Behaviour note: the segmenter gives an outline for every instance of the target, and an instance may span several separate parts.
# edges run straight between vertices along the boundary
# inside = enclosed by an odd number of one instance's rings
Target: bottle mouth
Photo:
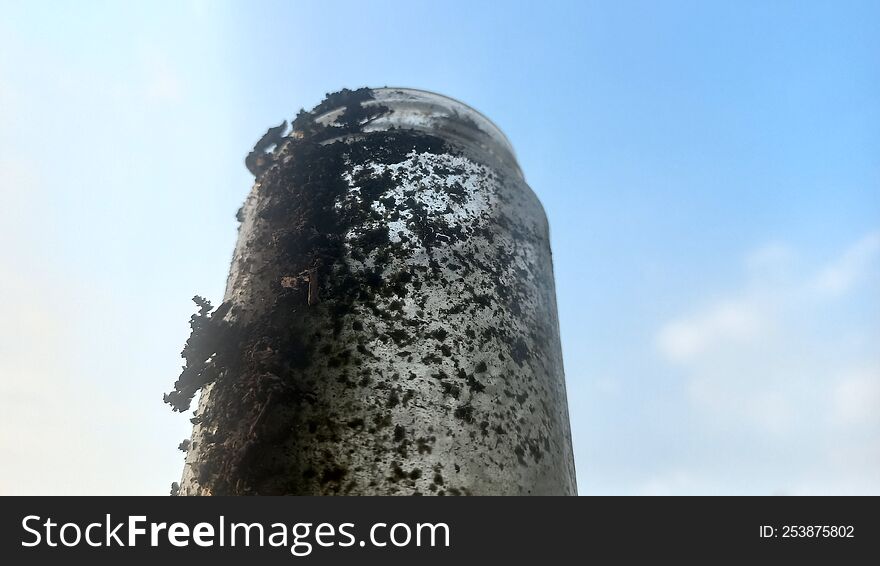
[[[489,119],[473,108],[457,100],[437,93],[419,89],[386,87],[371,89],[372,98],[361,101],[360,105],[366,108],[381,106],[391,111],[383,112],[363,124],[361,130],[366,133],[395,129],[414,130],[438,136],[481,151],[502,164],[513,169],[522,179],[523,175],[511,144],[501,130]],[[332,125],[343,113],[346,107],[340,106],[329,110],[315,117],[315,122],[324,125]]]

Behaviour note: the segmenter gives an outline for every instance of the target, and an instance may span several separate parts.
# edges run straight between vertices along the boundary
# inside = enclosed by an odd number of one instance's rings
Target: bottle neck
[[[372,97],[359,102],[364,109],[380,107],[387,109],[366,121],[360,129],[364,133],[394,130],[413,130],[436,136],[476,152],[523,177],[511,145],[500,129],[484,116],[472,108],[456,100],[435,93],[415,89],[393,88],[371,89]],[[331,126],[347,109],[341,106],[324,111],[315,117],[315,123]]]

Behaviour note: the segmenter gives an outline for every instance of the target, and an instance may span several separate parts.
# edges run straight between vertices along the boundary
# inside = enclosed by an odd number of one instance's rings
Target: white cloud
[[[745,257],[741,288],[695,311],[678,316],[661,325],[654,336],[656,351],[683,380],[682,385],[695,415],[694,424],[721,446],[759,446],[766,451],[763,463],[755,463],[753,454],[742,454],[742,465],[796,467],[785,490],[807,493],[848,492],[843,486],[820,483],[843,471],[865,491],[878,492],[880,484],[865,478],[877,477],[877,457],[865,458],[880,433],[880,320],[866,313],[877,311],[877,271],[880,266],[880,232],[872,232],[852,243],[824,265],[804,270],[794,250],[780,243],[768,244]],[[686,483],[681,472],[665,478],[658,484],[673,492]]]
[[[880,420],[880,367],[856,369],[846,373],[835,385],[833,391],[833,418],[835,423],[845,426],[854,426],[870,424],[877,424]]]
[[[734,300],[713,305],[706,311],[670,322],[661,329],[657,338],[659,348],[668,359],[678,362],[686,362],[694,359],[720,343],[745,343],[753,341],[760,336],[764,322],[761,315],[748,300]]]
[[[844,294],[852,288],[870,269],[874,268],[880,251],[880,232],[872,232],[856,242],[837,259],[826,266],[816,275],[811,285],[811,289],[816,292],[835,296]]]
[[[702,356],[727,352],[734,353],[734,349],[750,347],[767,338],[772,331],[792,324],[796,314],[804,314],[803,309],[817,308],[817,301],[828,301],[841,296],[854,289],[880,262],[880,231],[863,237],[804,281],[798,281],[790,271],[794,252],[786,246],[776,243],[765,246],[748,255],[745,262],[750,278],[740,292],[712,303],[699,310],[671,320],[660,328],[656,336],[656,347],[668,361],[685,365],[697,362]]]

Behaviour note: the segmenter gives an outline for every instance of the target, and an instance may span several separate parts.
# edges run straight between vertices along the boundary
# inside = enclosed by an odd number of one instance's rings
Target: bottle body
[[[462,104],[432,94],[398,89],[365,90],[299,118],[290,136],[276,148],[245,204],[222,314],[229,336],[207,362],[220,364],[214,381],[204,387],[181,488],[181,494],[385,494],[492,495],[572,494],[576,492],[547,221],[540,204],[523,179],[509,148],[489,122]]]

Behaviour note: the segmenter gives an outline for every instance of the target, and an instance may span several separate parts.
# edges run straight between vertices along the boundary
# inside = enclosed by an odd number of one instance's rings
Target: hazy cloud
[[[841,295],[850,290],[876,263],[880,250],[880,232],[875,232],[867,235],[855,243],[838,258],[824,267],[815,277],[812,283],[812,289],[818,293],[826,293],[832,295]]]
[[[844,426],[875,425],[880,423],[880,367],[865,367],[845,372],[834,386],[832,398],[833,404],[833,419],[835,423]]]
[[[669,322],[660,330],[657,340],[660,349],[667,358],[675,362],[688,362],[707,352],[720,343],[729,344],[751,342],[759,337],[764,323],[761,315],[749,300],[733,300],[714,305],[702,312]]]
[[[698,426],[712,432],[719,444],[740,442],[749,438],[765,447],[778,445],[780,455],[793,445],[804,446],[792,456],[803,469],[792,475],[790,489],[800,492],[820,492],[834,465],[843,465],[863,489],[877,491],[866,478],[877,472],[877,459],[865,458],[880,429],[880,320],[865,314],[876,301],[876,277],[880,263],[880,233],[872,232],[852,243],[829,261],[811,269],[802,269],[798,252],[783,244],[771,243],[746,256],[743,266],[743,279],[739,289],[701,308],[668,321],[654,334],[657,353],[681,376],[691,406],[701,418]],[[645,488],[649,492],[672,490],[691,472],[678,470]],[[831,483],[825,492],[846,492],[843,485]],[[773,460],[773,466],[795,465]],[[744,466],[751,456],[744,455]]]

